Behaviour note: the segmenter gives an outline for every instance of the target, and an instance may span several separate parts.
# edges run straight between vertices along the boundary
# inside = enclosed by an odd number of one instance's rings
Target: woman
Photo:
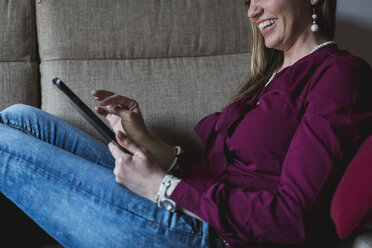
[[[336,0],[254,0],[245,2],[253,30],[251,74],[226,108],[201,120],[194,129],[205,144],[202,151],[183,153],[179,147],[174,148],[153,137],[146,128],[138,105],[134,100],[103,90],[91,92],[101,106],[95,110],[108,119],[116,134],[118,143],[132,153],[125,153],[112,143],[109,148],[76,129],[41,111],[20,105],[12,106],[1,113],[1,121],[9,126],[1,125],[1,191],[19,206],[58,241],[66,247],[145,247],[200,247],[217,246],[246,247],[308,244],[315,240],[328,212],[328,204],[340,174],[362,140],[371,133],[372,105],[368,99],[372,92],[370,84],[372,73],[370,67],[360,59],[338,49],[333,41]],[[30,135],[19,134],[18,129]],[[32,144],[25,149],[24,143]]]

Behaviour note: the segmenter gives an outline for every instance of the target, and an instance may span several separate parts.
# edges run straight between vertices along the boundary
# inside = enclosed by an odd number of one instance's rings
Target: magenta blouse
[[[204,149],[199,152],[180,156],[180,164],[191,168],[172,193],[171,198],[180,206],[192,212],[211,225],[231,247],[248,247],[252,244],[259,242],[297,244],[304,242],[310,233],[321,224],[324,211],[329,212],[329,200],[338,181],[337,174],[343,171],[359,145],[372,132],[372,71],[367,63],[345,51],[339,50],[335,44],[320,49],[279,72],[269,86],[261,91],[256,98],[245,99],[230,105],[222,112],[217,112],[201,120],[194,129],[204,143]]]

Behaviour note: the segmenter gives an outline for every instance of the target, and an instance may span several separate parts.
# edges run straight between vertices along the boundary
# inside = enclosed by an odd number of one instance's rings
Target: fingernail
[[[120,131],[118,133],[118,137],[120,140],[124,140],[126,137],[124,133]]]

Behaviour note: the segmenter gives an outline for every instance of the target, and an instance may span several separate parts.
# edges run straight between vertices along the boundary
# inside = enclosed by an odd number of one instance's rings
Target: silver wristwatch
[[[157,202],[158,207],[165,209],[171,212],[175,212],[177,209],[177,205],[174,201],[169,198],[172,192],[173,192],[177,185],[177,184],[182,180],[172,175],[168,174],[167,174],[164,178],[159,188]]]

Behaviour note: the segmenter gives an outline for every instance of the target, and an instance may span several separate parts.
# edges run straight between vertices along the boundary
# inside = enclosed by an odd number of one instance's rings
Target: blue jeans
[[[42,228],[61,244],[66,247],[218,247],[220,243],[217,236],[207,224],[184,214],[172,213],[159,208],[152,202],[137,195],[126,188],[116,183],[113,173],[114,160],[106,145],[76,128],[49,114],[33,107],[17,104],[6,109],[0,113],[0,191],[20,208]]]

